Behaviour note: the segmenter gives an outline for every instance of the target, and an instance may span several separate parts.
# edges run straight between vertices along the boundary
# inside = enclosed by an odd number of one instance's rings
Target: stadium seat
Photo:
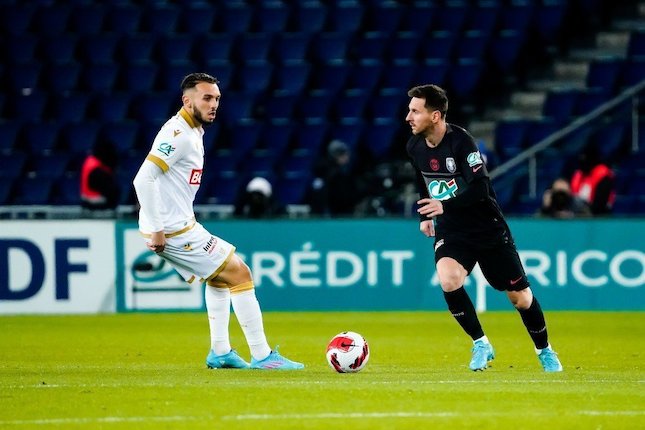
[[[159,72],[159,68],[156,63],[146,61],[132,64],[123,64],[120,69],[117,86],[120,90],[124,90],[134,94],[152,91],[155,89],[156,80]]]
[[[52,203],[59,205],[81,205],[80,196],[80,179],[78,174],[65,174],[54,181],[52,193]]]
[[[38,122],[36,123],[27,123],[23,128],[22,132],[24,140],[24,148],[28,150],[31,154],[46,154],[53,153],[57,148],[59,136],[60,126],[59,124],[52,122]]]
[[[327,6],[319,2],[307,1],[309,2],[299,2],[294,5],[293,20],[293,28],[296,33],[318,33],[324,30],[327,18],[328,10]]]
[[[84,35],[100,33],[102,31],[106,14],[106,8],[102,5],[94,3],[75,6],[72,10],[69,24],[69,28],[71,33]]]
[[[254,118],[254,109],[256,105],[255,98],[252,94],[246,94],[238,92],[230,92],[224,96],[223,94],[217,114],[223,121],[225,126],[230,126],[241,121],[244,122],[248,122]]]
[[[79,52],[80,60],[86,64],[112,64],[116,58],[115,54],[119,37],[117,34],[107,33],[100,33],[102,34],[88,35],[80,39],[79,44]]]
[[[364,117],[367,104],[370,99],[370,94],[360,90],[354,90],[352,91],[345,91],[338,96],[333,106],[333,117],[340,121],[351,119],[360,119]]]
[[[496,123],[495,132],[495,146],[496,150],[500,155],[503,162],[517,155],[525,149],[525,145],[528,126],[527,122],[523,120],[503,120]]]
[[[403,32],[398,32],[393,35],[392,36],[387,50],[386,59],[392,63],[396,63],[398,61],[416,61],[419,57],[419,46],[424,39],[422,33],[411,31],[407,31]]]
[[[470,30],[463,33],[455,48],[455,54],[457,59],[466,58],[478,60],[482,60],[488,49],[489,41],[489,35],[477,30]]]
[[[91,107],[91,117],[101,122],[117,122],[126,119],[128,115],[132,98],[131,94],[124,92],[116,92],[108,94],[100,95],[95,97]]]
[[[84,155],[90,152],[98,138],[99,132],[99,127],[98,123],[90,121],[84,121],[84,122],[66,125],[62,130],[60,138],[62,147],[72,154]]]
[[[1,143],[0,150],[8,151],[17,148],[18,138],[22,124],[17,121],[7,121],[3,119],[0,119],[0,141]]]
[[[459,34],[463,28],[467,20],[470,7],[466,3],[459,1],[452,1],[444,4],[443,7],[438,8],[434,23],[433,30],[441,30],[455,32]]]
[[[295,204],[302,204],[311,180],[310,174],[303,170],[303,171],[297,174],[293,174],[279,178],[276,185],[274,187],[277,200],[284,205]]]
[[[39,177],[26,177],[14,182],[14,187],[13,198],[10,204],[19,205],[44,205],[50,203],[50,196],[53,184],[53,180]]]
[[[628,48],[627,55],[630,59],[635,60],[645,60],[645,31],[632,31],[630,34],[630,39],[628,44]]]
[[[429,36],[429,40],[420,44],[420,57],[426,60],[432,59],[450,60],[457,42],[457,33],[449,31],[433,31]]]
[[[76,61],[75,57],[78,41],[78,37],[73,34],[65,34],[54,37],[40,38],[39,58],[43,59],[47,65],[54,63],[65,64]]]
[[[298,102],[299,96],[291,93],[278,93],[266,97],[261,101],[262,117],[271,122],[281,122],[288,123],[293,120],[296,106]]]
[[[70,19],[71,7],[67,5],[57,4],[58,5],[42,6],[37,9],[33,18],[32,27],[38,29],[38,34],[49,37],[50,36],[61,34],[68,30],[68,23]]]
[[[516,1],[502,8],[501,12],[499,25],[502,30],[514,30],[520,32],[528,31],[531,27],[533,16],[533,12],[534,6],[532,2],[528,1]]]
[[[318,91],[303,95],[299,100],[296,115],[300,118],[308,122],[325,122],[330,114],[332,101],[336,99],[331,92],[323,90]]]
[[[174,34],[170,34],[160,35],[157,39],[155,46],[156,57],[161,65],[176,63],[181,63],[187,60],[191,59],[191,54],[193,46],[193,36],[184,34]]]
[[[405,8],[400,4],[396,2],[385,2],[372,5],[366,9],[366,11],[362,27],[363,31],[377,31],[387,34],[391,34],[399,28],[400,22],[404,14]]]
[[[244,184],[241,177],[237,175],[233,176],[218,176],[210,181],[205,188],[205,189],[198,192],[204,195],[199,197],[203,199],[210,197],[214,199],[214,204],[231,205],[235,204],[239,192]]]
[[[242,65],[237,68],[236,75],[238,79],[238,86],[239,90],[246,93],[259,93],[267,90],[270,86],[273,74],[273,67],[271,63],[267,62],[259,62],[255,63]]]
[[[10,203],[14,180],[4,180],[0,182],[0,206],[7,205]]]
[[[20,95],[14,96],[12,110],[13,117],[18,120],[40,120],[43,116],[47,101],[47,95],[42,92],[35,92],[27,96]]]
[[[364,61],[383,61],[385,58],[385,53],[391,37],[386,33],[377,31],[363,32],[356,36],[354,40],[349,44],[348,57],[355,60]]]
[[[54,63],[47,66],[44,75],[43,73],[44,83],[47,90],[55,94],[64,94],[78,89],[79,85],[79,80],[81,73],[82,67],[79,63],[71,62],[66,63]]]
[[[181,7],[177,27],[179,32],[198,35],[201,38],[207,35],[213,30],[213,26],[216,14],[218,13],[217,7],[213,4],[188,2],[188,4]]]
[[[645,73],[645,56],[641,59],[635,58],[626,61],[625,66],[621,74],[620,79],[620,86],[624,88],[633,86],[641,82]]]
[[[262,149],[262,150],[254,149],[244,162],[245,172],[250,174],[250,176],[272,177],[275,173],[275,165],[277,160],[282,154],[277,154],[272,151]]]
[[[219,11],[214,28],[216,31],[218,30],[226,34],[243,34],[249,31],[252,23],[253,8],[249,7],[242,3],[232,2],[230,3],[224,3]]]
[[[579,91],[574,89],[566,89],[562,90],[553,90],[548,92],[544,103],[542,112],[544,116],[551,118],[559,124],[565,125],[571,121]]]
[[[123,154],[135,148],[138,130],[138,123],[131,121],[121,121],[119,122],[105,123],[100,127],[99,138],[103,139],[111,144],[119,154]]]
[[[262,131],[263,138],[256,144],[256,148],[263,148],[274,152],[277,154],[282,154],[289,147],[294,130],[294,126],[290,123],[268,123]]]
[[[177,28],[180,10],[177,6],[165,3],[157,4],[145,8],[145,13],[142,17],[142,23],[141,30],[154,34],[169,34],[174,32]]]
[[[329,129],[328,141],[339,140],[345,143],[353,153],[356,150],[367,127],[365,123],[362,119],[355,117],[346,118]]]
[[[428,59],[420,65],[417,68],[414,75],[414,83],[419,84],[432,83],[441,86],[445,86],[450,66],[450,65],[447,61],[438,59]]]
[[[315,35],[312,39],[310,50],[310,56],[312,61],[317,64],[328,64],[332,62],[342,62],[347,56],[350,40],[350,34],[346,32],[323,32]]]
[[[187,61],[185,62],[179,62],[165,65],[159,69],[158,80],[158,91],[166,91],[170,92],[179,90],[181,82],[186,75],[195,71],[195,64]]]
[[[54,119],[62,124],[72,122],[80,122],[85,120],[90,100],[89,94],[79,93],[74,93],[72,94],[60,94],[50,100],[50,108],[51,114],[47,117]]]
[[[227,34],[214,33],[203,36],[202,42],[195,44],[194,55],[193,53],[196,62],[201,65],[205,65],[211,62],[219,62],[222,64],[227,64],[232,56],[233,43],[235,39],[233,35]]]
[[[102,64],[88,64],[84,65],[81,75],[81,87],[87,91],[107,93],[112,91],[116,82],[119,70],[119,65],[112,63],[104,63]]]
[[[417,2],[411,7],[406,8],[400,19],[399,26],[399,30],[405,32],[414,32],[424,36],[432,29],[438,8],[434,2]]]
[[[273,90],[277,93],[282,92],[286,93],[299,94],[307,87],[310,76],[311,65],[303,62],[303,63],[281,65],[277,67],[274,76],[274,83]]]
[[[131,106],[131,116],[139,121],[145,121],[161,125],[167,121],[169,117],[175,114],[180,102],[179,95],[175,92],[153,92],[142,94],[132,99]]]
[[[358,90],[370,93],[374,91],[380,80],[384,66],[379,62],[360,62],[362,63],[353,65],[350,69],[344,86],[345,90]]]
[[[18,178],[22,176],[22,173],[27,161],[27,156],[24,152],[12,151],[0,157],[0,183]]]
[[[398,62],[392,65],[384,66],[381,76],[381,81],[378,87],[381,91],[387,91],[395,93],[405,94],[412,84],[417,84],[415,76],[417,65],[415,62],[410,61],[408,62]]]
[[[281,2],[273,1],[271,2],[263,2],[254,8],[254,13],[252,25],[253,29],[258,32],[277,33],[285,31],[288,23],[290,8]]]
[[[561,128],[554,120],[548,119],[536,120],[528,121],[528,124],[526,132],[526,137],[525,146],[528,147],[533,146],[554,133]]]
[[[2,10],[2,14],[0,14],[0,18],[3,31],[10,35],[24,35],[29,31],[36,9],[33,4],[28,4],[22,3],[19,5],[15,5],[11,7],[7,7]]]
[[[208,62],[202,68],[218,80],[218,86],[225,96],[230,89],[230,91],[234,90],[235,63],[229,61],[213,60]]]
[[[34,89],[38,87],[42,66],[41,64],[34,62],[13,64],[8,66],[7,70],[8,86],[10,90],[14,90],[20,92],[26,89]]]
[[[238,62],[247,64],[257,62],[264,62],[268,61],[273,35],[269,33],[244,33],[239,35],[236,41],[235,50],[236,55],[235,57]]]
[[[601,90],[599,91],[593,90],[591,89],[580,93],[576,100],[576,103],[574,107],[573,115],[583,115],[589,113],[595,109],[599,107],[610,99],[610,95]]]
[[[600,152],[601,159],[606,160],[612,160],[619,150],[621,145],[624,143],[627,136],[627,123],[621,121],[617,121],[609,125],[601,128],[594,133],[592,137],[592,143]]]
[[[387,160],[389,154],[393,146],[397,144],[395,141],[396,134],[398,130],[400,122],[397,117],[396,119],[388,119],[375,122],[366,126],[363,138],[364,144],[364,148],[377,160]],[[401,142],[403,145],[405,142]]]
[[[31,34],[21,34],[12,36],[4,41],[2,49],[6,51],[5,55],[7,64],[10,63],[27,63],[33,61],[36,57],[39,38]]]
[[[501,73],[507,73],[511,72],[516,64],[525,41],[525,34],[526,33],[514,30],[503,30],[493,36],[491,43],[491,47],[490,54],[494,65],[498,68]]]
[[[346,63],[330,63],[320,65],[314,69],[313,74],[310,80],[308,87],[310,91],[320,90],[335,94],[344,87],[350,70],[350,65]]]
[[[622,59],[610,58],[592,60],[589,64],[589,70],[586,79],[586,84],[588,88],[603,92],[610,94],[612,95],[617,87],[619,78],[622,71],[625,66],[625,62]]]
[[[289,63],[296,63],[305,61],[307,57],[309,45],[312,36],[308,33],[302,32],[296,33],[277,33],[272,48],[272,57],[282,64]]]
[[[382,92],[372,97],[367,107],[368,113],[368,117],[373,120],[380,119],[388,120],[405,118],[405,113],[404,106],[407,106],[407,95],[396,93]]]
[[[294,133],[294,144],[292,148],[295,153],[308,154],[312,157],[318,154],[324,143],[326,143],[329,126],[326,122],[319,122],[317,123],[310,123],[301,125],[295,128]]]
[[[350,33],[358,31],[361,27],[364,13],[364,8],[357,2],[339,2],[331,4],[328,15],[329,21],[328,25],[331,31],[344,32]]]
[[[481,1],[472,7],[465,23],[464,28],[466,31],[470,31],[474,30],[486,35],[492,35],[497,26],[499,15],[500,15],[501,7],[500,3],[493,1]]]
[[[69,163],[70,159],[69,155],[64,152],[60,151],[56,153],[41,155],[31,155],[27,168],[28,172],[33,172],[38,178],[57,179],[63,176]]]
[[[484,66],[483,62],[474,59],[466,58],[461,58],[451,66],[448,75],[448,85],[454,98],[462,99],[474,96],[474,93],[477,89],[480,83]]]
[[[112,6],[107,10],[104,26],[106,31],[111,32],[117,32],[123,34],[132,34],[138,32],[140,27],[140,22],[143,10],[143,8],[133,5],[125,3]]]
[[[539,3],[535,8],[533,15],[533,24],[539,39],[542,43],[552,44],[556,43],[562,31],[562,26],[565,15],[567,11],[568,2],[563,0],[552,0]]]
[[[124,33],[119,42],[117,57],[120,62],[128,64],[147,62],[153,62],[153,53],[156,40],[156,36],[150,34],[140,33]]]

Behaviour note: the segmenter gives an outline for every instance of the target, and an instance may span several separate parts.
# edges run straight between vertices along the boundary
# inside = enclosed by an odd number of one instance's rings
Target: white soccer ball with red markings
[[[370,353],[367,341],[359,334],[355,332],[347,331],[338,334],[330,341],[327,347],[326,357],[328,363],[333,369],[339,373],[353,373],[358,372],[364,368],[368,361]]]

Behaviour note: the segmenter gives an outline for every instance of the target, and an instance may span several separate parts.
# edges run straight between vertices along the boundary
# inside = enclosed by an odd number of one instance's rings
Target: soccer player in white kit
[[[205,283],[205,300],[210,326],[211,348],[206,359],[208,368],[299,369],[304,368],[303,364],[289,360],[270,348],[264,332],[261,310],[256,296],[250,269],[235,252],[234,246],[209,232],[194,218],[193,202],[201,181],[204,160],[203,127],[214,123],[221,95],[216,78],[204,73],[193,73],[186,76],[181,83],[183,105],[179,112],[165,123],[155,138],[150,151],[135,177],[133,182],[140,205],[139,227],[148,248],[170,263],[188,283],[196,282]],[[231,348],[228,328],[232,305],[251,352],[250,364],[244,360]]]

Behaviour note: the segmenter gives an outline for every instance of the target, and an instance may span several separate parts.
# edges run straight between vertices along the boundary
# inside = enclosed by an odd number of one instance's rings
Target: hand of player
[[[418,201],[417,200],[417,204],[421,207],[417,210],[419,214],[425,215],[429,218],[432,218],[436,216],[440,215],[444,213],[443,204],[438,200],[427,198],[425,198]]]
[[[153,232],[151,236],[151,240],[145,244],[152,251],[156,253],[164,252],[166,241],[165,235],[163,231]]]
[[[420,231],[427,237],[434,237],[435,233],[433,221],[431,220],[425,220],[427,221],[422,221],[420,224]]]

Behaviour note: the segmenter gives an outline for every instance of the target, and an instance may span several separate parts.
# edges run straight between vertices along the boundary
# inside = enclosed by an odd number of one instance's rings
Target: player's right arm
[[[161,215],[161,206],[160,195],[156,180],[163,172],[161,168],[156,164],[148,159],[145,159],[134,179],[133,183],[141,209],[152,228],[150,241],[146,244],[148,248],[154,252],[162,252],[165,247],[165,241],[164,228]]]

